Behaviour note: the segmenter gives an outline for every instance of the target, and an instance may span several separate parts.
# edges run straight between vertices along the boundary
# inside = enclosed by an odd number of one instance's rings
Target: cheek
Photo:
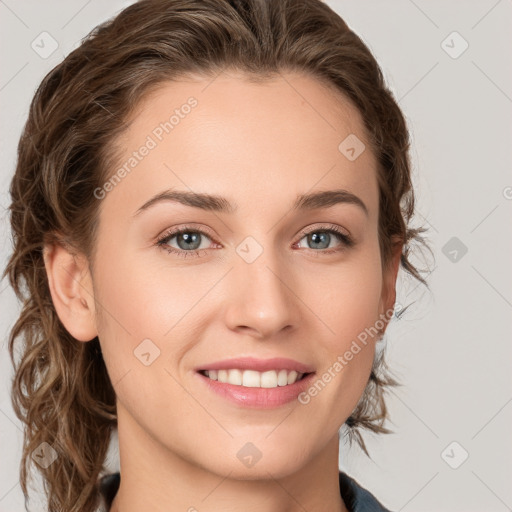
[[[95,285],[95,296],[97,307],[97,330],[105,361],[112,382],[116,383],[129,371],[137,371],[142,364],[136,357],[136,349],[145,339],[154,340],[153,355],[159,350],[160,341],[155,341],[165,331],[165,318],[160,318],[160,324],[153,312],[154,301],[159,301],[159,289],[155,290],[150,279],[154,279],[148,269],[134,263],[128,256],[113,250],[113,245],[104,244],[97,262],[94,275]]]
[[[149,386],[154,384],[152,378],[158,373],[165,372],[165,368],[176,367],[195,339],[194,332],[202,325],[196,317],[206,306],[207,300],[202,300],[219,279],[219,269],[200,270],[169,263],[164,254],[145,259],[135,254],[127,255],[116,252],[114,257],[107,257],[110,251],[106,249],[95,273],[95,293],[100,314],[97,324],[99,337],[107,367],[111,373],[111,379],[114,383],[129,371],[133,375],[141,370],[141,361],[137,359],[139,353],[150,353],[150,359],[155,358],[149,367],[152,371],[143,373],[142,380]]]
[[[374,324],[379,317],[379,305],[382,287],[382,272],[380,260],[372,251],[361,252],[345,264],[341,264],[335,269],[326,267],[305,281],[302,296],[306,297],[306,302],[321,321],[326,334],[323,338],[328,343],[327,347],[329,351],[338,351],[343,349],[345,345]]]
[[[186,347],[178,342],[176,334],[182,326],[179,321],[191,307],[182,295],[176,292],[184,283],[174,282],[171,287],[171,271],[143,265],[118,254],[116,258],[105,258],[95,277],[98,283],[96,290],[101,313],[98,323],[98,333],[105,363],[119,402],[142,422],[148,421],[147,430],[152,423],[151,414],[169,407],[169,397],[180,405],[179,412],[172,416],[173,421],[178,421],[180,414],[190,413],[190,400],[178,382],[179,376],[170,363],[171,358],[176,365]],[[115,266],[109,263],[115,261]]]
[[[141,337],[160,336],[172,326],[174,313],[182,302],[182,297],[177,291],[180,283],[175,283],[170,289],[169,269],[148,265],[141,259],[137,259],[134,255],[115,254],[114,258],[104,257],[95,274],[97,285],[96,293],[99,301],[99,307],[106,311],[105,320],[101,326],[104,330],[121,331],[134,342]],[[105,255],[112,251],[105,250]]]
[[[325,410],[336,410],[341,414],[332,421],[348,416],[355,406],[367,383],[374,359],[375,345],[379,338],[378,329],[382,327],[380,317],[379,307],[382,285],[382,270],[378,246],[371,246],[366,250],[362,250],[335,271],[326,267],[322,272],[317,272],[307,285],[309,290],[307,304],[311,306],[316,316],[322,321],[318,323],[322,334],[318,336],[318,343],[315,347],[322,369],[317,378],[324,382],[317,385],[318,389],[323,389],[324,384],[330,391],[322,395],[319,403],[323,402]]]

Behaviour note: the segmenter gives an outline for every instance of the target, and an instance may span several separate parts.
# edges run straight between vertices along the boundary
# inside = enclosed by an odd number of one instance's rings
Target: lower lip
[[[239,406],[262,409],[270,409],[275,408],[296,400],[299,394],[305,391],[310,385],[315,374],[311,373],[291,385],[281,386],[274,388],[247,387],[239,385],[234,385],[213,380],[198,372],[196,373],[209,389],[233,403]]]

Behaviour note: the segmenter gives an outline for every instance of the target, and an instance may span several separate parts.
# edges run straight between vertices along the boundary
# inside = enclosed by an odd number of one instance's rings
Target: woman
[[[408,257],[411,242],[422,242],[421,231],[408,226],[415,209],[408,156],[408,134],[402,113],[384,83],[380,69],[366,46],[327,5],[317,0],[141,0],[97,28],[43,80],[34,97],[19,145],[17,167],[11,186],[11,220],[15,246],[6,271],[19,298],[26,302],[8,343],[16,370],[12,404],[26,428],[20,479],[26,498],[31,459],[44,476],[50,510],[91,511],[101,506],[115,512],[142,510],[309,510],[352,511],[388,509],[338,467],[340,427],[366,451],[359,429],[386,434],[384,388],[398,383],[386,373],[380,341],[393,314],[398,267],[425,282]],[[105,458],[113,428],[119,435],[120,474],[105,476]],[[13,355],[21,343],[19,360]]]

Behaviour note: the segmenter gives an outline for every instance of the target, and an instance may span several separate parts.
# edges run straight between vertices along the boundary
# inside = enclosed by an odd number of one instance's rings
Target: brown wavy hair
[[[12,402],[16,414],[25,426],[20,478],[27,508],[27,481],[31,474],[32,453],[45,441],[58,453],[58,460],[45,469],[35,465],[42,475],[49,511],[90,512],[99,506],[98,479],[105,470],[105,460],[112,430],[117,426],[115,394],[104,364],[98,338],[86,343],[76,341],[61,324],[52,302],[43,257],[44,244],[58,243],[87,256],[92,269],[100,203],[93,192],[105,182],[117,159],[111,148],[142,97],[165,82],[196,73],[212,78],[225,69],[241,70],[254,80],[263,80],[286,71],[299,71],[320,80],[342,94],[358,108],[364,120],[368,140],[379,165],[379,240],[383,268],[389,262],[396,237],[403,245],[400,264],[407,273],[429,287],[408,256],[413,242],[426,246],[423,229],[409,226],[415,209],[409,157],[409,136],[404,116],[384,82],[381,70],[366,45],[329,6],[318,0],[140,0],[92,30],[68,56],[45,76],[35,93],[18,146],[16,170],[10,186],[13,251],[4,272],[23,307],[9,335],[9,351],[15,372],[12,384]],[[379,433],[391,432],[382,425],[387,417],[384,390],[399,383],[387,372],[382,352],[375,360],[365,392],[346,424],[351,442],[354,437],[368,456],[359,428]]]

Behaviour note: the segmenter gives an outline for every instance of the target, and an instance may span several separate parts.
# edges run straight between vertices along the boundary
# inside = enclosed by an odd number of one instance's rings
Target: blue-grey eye
[[[331,240],[331,235],[326,232],[315,232],[307,235],[308,241],[314,244],[312,248],[319,249],[324,249],[328,247]]]

